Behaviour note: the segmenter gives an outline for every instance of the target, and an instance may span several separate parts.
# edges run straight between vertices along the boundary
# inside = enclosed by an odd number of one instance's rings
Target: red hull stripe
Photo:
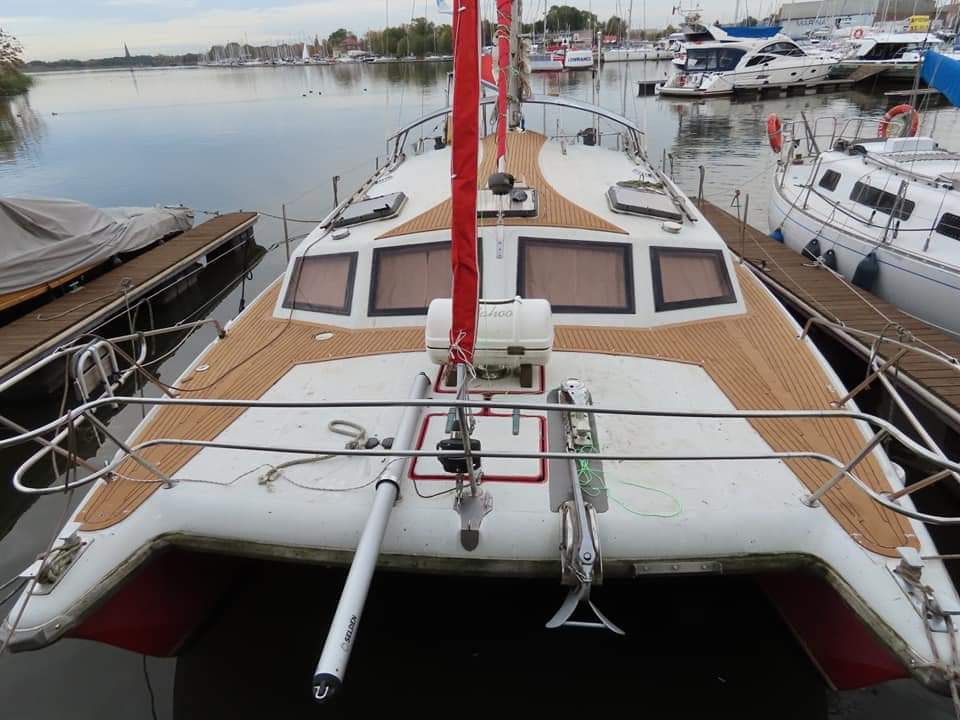
[[[760,583],[817,666],[835,688],[842,690],[855,689],[909,676],[906,670],[893,654],[873,635],[856,614],[826,581],[813,575],[801,573],[778,573],[760,576]]]

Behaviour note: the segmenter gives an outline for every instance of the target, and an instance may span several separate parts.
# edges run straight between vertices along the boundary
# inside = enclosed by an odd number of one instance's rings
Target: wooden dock
[[[160,289],[178,275],[232,241],[245,239],[258,217],[256,213],[238,212],[218,216],[178,235],[101,275],[95,279],[0,328],[0,381],[5,380],[29,363],[124,312],[128,303],[133,304],[145,296]]]
[[[803,317],[817,317],[858,330],[898,339],[899,328],[926,344],[954,358],[960,358],[960,343],[949,335],[909,315],[872,294],[843,281],[790,248],[749,225],[742,225],[737,217],[704,200],[700,208],[735,255],[742,258],[778,296]],[[899,360],[900,380],[909,391],[954,428],[960,428],[960,368],[953,368],[916,352],[909,352]],[[866,360],[870,354],[870,341],[839,330],[827,328],[829,333]],[[882,346],[879,354],[888,360],[897,353],[897,348],[888,343]]]

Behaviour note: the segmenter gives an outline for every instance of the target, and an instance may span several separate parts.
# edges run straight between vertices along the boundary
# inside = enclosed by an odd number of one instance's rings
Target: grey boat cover
[[[33,198],[0,198],[0,294],[18,291],[54,280],[73,271],[98,264],[118,254],[138,250],[172,233],[189,229],[192,225],[193,213],[189,208],[127,207],[99,209],[73,200]]]

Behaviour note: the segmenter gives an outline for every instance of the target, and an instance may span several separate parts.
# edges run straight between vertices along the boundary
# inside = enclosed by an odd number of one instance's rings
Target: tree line
[[[22,58],[22,47],[17,38],[0,28],[0,96],[16,95],[25,92],[32,83],[32,79],[22,72],[23,63]]]

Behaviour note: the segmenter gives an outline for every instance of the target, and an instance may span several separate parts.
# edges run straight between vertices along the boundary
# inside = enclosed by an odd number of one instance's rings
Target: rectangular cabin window
[[[944,213],[941,217],[935,229],[938,233],[951,238],[960,240],[960,216],[954,215],[950,213]]]
[[[450,297],[452,284],[451,247],[449,242],[440,242],[379,248],[374,249],[368,312],[369,316],[396,315],[425,315],[432,299]]]
[[[517,289],[519,295],[526,298],[544,298],[550,302],[554,311],[560,313],[634,313],[635,307],[631,245],[615,243],[572,241],[534,238],[519,238]]]
[[[737,302],[721,250],[713,250],[665,247],[650,247],[655,308],[657,312]]]
[[[898,220],[906,220],[910,218],[915,206],[914,202],[905,198],[897,203],[897,194],[878,189],[858,181],[851,192],[850,199],[855,202],[889,215],[893,214]]]
[[[819,186],[830,191],[834,191],[836,189],[841,178],[841,174],[832,170],[828,170],[823,173],[819,182]]]
[[[283,306],[289,308],[345,315],[350,314],[358,252],[305,256],[297,259],[288,286]]]

